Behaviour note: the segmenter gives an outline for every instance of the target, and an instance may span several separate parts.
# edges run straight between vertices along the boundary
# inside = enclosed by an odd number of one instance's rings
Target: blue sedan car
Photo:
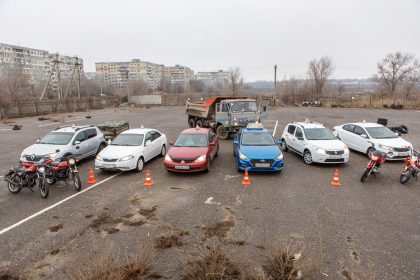
[[[284,162],[283,159],[283,155],[279,146],[281,142],[274,139],[270,132],[266,129],[262,128],[242,128],[235,136],[233,142],[234,155],[236,158],[238,172],[246,170],[251,171],[271,171],[278,172],[282,171]]]

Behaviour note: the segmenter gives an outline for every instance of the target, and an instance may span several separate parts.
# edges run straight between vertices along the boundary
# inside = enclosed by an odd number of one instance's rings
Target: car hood
[[[60,150],[61,153],[66,146],[64,145],[60,145],[42,144],[34,144],[23,150],[22,154],[27,155],[36,155],[40,156],[49,154],[54,153],[58,150]]]
[[[102,158],[115,159],[119,159],[128,155],[134,155],[142,148],[139,146],[123,146],[109,145],[100,152],[100,156],[102,156]]]
[[[375,143],[388,146],[399,148],[405,148],[410,147],[412,146],[410,142],[407,141],[400,137],[396,138],[384,139],[372,139]]]
[[[207,154],[208,150],[208,147],[171,147],[168,152],[169,156],[172,158],[180,158],[189,159],[196,158],[202,155]]]
[[[276,145],[272,145],[274,146],[242,146],[240,147],[240,151],[249,158],[252,159],[262,159],[260,158],[268,159],[272,159],[278,156],[281,152],[280,148]]]
[[[307,141],[311,144],[319,147],[326,150],[344,150],[346,147],[346,145],[341,141],[337,139],[333,139],[335,140],[309,140]]]

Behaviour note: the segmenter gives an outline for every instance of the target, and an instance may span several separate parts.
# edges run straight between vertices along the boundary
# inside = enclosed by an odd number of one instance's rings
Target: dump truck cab
[[[267,104],[263,102],[257,103],[255,99],[250,99],[246,97],[213,97],[206,101],[194,103],[195,102],[187,102],[186,108],[186,112],[188,115],[188,122],[190,127],[197,125],[201,127],[211,127],[221,139],[227,139],[230,134],[236,133],[238,129],[245,127],[250,123],[257,122],[267,118]]]

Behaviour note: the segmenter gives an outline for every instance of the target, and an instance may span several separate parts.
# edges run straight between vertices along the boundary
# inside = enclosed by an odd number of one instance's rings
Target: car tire
[[[211,168],[211,159],[209,159],[207,165],[206,173],[207,171],[207,173],[210,172]]]
[[[138,172],[140,172],[144,169],[144,165],[145,163],[143,157],[140,157],[137,162],[135,170]]]
[[[313,164],[313,161],[311,153],[309,150],[305,150],[303,154],[303,159],[305,164],[309,165]]]
[[[399,129],[402,134],[407,134],[408,132],[408,127],[405,125],[401,125],[400,124]]]
[[[188,121],[188,124],[190,128],[191,128],[195,127],[196,123],[194,118],[190,118]]]
[[[366,155],[370,158],[371,153],[375,151],[375,148],[373,147],[372,147],[368,148],[368,150],[366,151]]]
[[[166,145],[162,145],[160,155],[160,157],[165,157],[166,155]]]
[[[286,143],[285,139],[281,139],[282,142],[281,147],[282,151],[287,152],[289,148],[288,147]]]
[[[229,133],[223,125],[219,125],[216,130],[216,132],[219,138],[223,140],[227,140],[229,137]]]
[[[97,153],[96,151],[96,155],[100,153],[106,146],[104,143],[101,143],[98,148]]]

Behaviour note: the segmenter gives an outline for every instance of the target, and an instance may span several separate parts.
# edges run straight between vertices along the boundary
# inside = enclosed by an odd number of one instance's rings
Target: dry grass
[[[0,280],[24,280],[25,278],[20,275],[17,270],[12,269],[8,268],[1,268],[0,266]]]
[[[115,219],[111,217],[108,213],[102,213],[90,222],[92,223],[88,226],[98,232],[101,231],[101,227],[104,225],[115,224],[121,223],[123,221],[120,219]]]
[[[151,219],[155,217],[156,215],[155,213],[157,209],[157,207],[156,205],[151,208],[142,208],[137,212],[141,215],[147,218],[147,219]]]
[[[154,264],[154,259],[152,253],[143,250],[135,257],[128,257],[122,262],[118,260],[116,251],[111,248],[107,248],[105,254],[99,255],[100,256],[93,254],[88,261],[79,262],[75,269],[67,273],[68,279],[73,280],[129,280],[133,279],[144,280],[162,278],[153,270]]]
[[[170,248],[173,247],[179,247],[183,245],[182,238],[183,235],[182,232],[178,232],[168,235],[163,235],[156,237],[154,241],[155,243],[155,248],[164,249]]]
[[[216,224],[208,225],[204,226],[205,232],[206,237],[210,238],[214,236],[216,236],[222,238],[226,237],[226,233],[230,230],[229,229],[235,225],[235,222],[231,219],[224,219],[224,220],[214,223]]]

